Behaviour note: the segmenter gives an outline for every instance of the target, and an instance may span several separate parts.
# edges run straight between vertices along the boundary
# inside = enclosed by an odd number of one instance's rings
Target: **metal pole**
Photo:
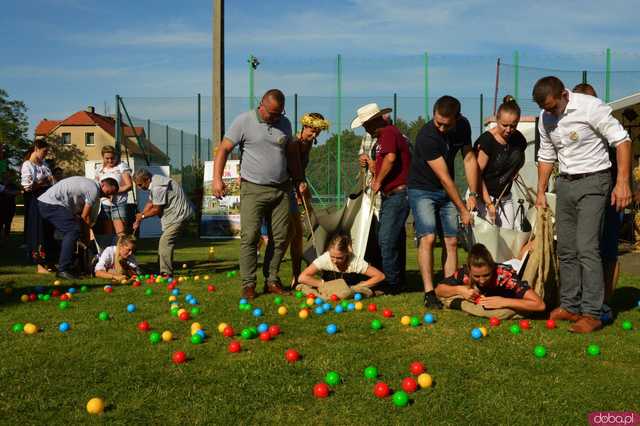
[[[167,125],[165,125],[165,140],[166,148],[165,153],[166,151],[167,156],[169,156],[169,126]]]
[[[254,56],[250,55],[248,60],[249,66],[249,108],[250,110],[254,109],[254,71],[253,62]]]
[[[294,134],[298,135],[297,134],[298,132],[298,95],[296,92],[294,95]]]
[[[394,93],[393,96],[393,119],[394,125],[396,124],[397,120],[397,93]]]
[[[496,68],[496,72],[495,87],[494,96],[493,111],[493,115],[497,114],[496,113],[497,105],[497,101],[499,86],[500,65],[500,58],[497,59]]]
[[[605,86],[605,99],[604,99],[606,103],[610,102],[610,96],[611,74],[611,49],[607,47],[606,52],[606,63]]]
[[[211,138],[207,138],[207,160],[210,161],[211,159]]]
[[[151,141],[151,126],[150,128],[151,123],[150,119],[147,119],[147,140]]]
[[[519,52],[516,50],[514,53],[514,97],[516,101],[519,101]]]
[[[122,140],[121,133],[122,135],[121,126],[121,122],[120,97],[116,93],[115,99],[116,103],[116,113],[115,134],[116,132],[115,139],[115,143],[116,155],[120,158],[121,150],[121,144]]]
[[[428,52],[425,52],[424,55],[424,110],[425,120],[430,120],[429,103],[429,90],[428,67],[429,62],[428,57]]]
[[[199,92],[197,95],[197,163],[199,164],[201,161],[201,95]]]
[[[483,108],[483,104],[484,100],[482,92],[480,95],[480,128],[479,126],[480,135],[483,131],[483,128],[484,124],[483,119],[484,121],[483,115],[484,117]]]
[[[181,146],[180,153],[180,166],[181,174],[182,176],[184,165],[184,160],[183,162],[184,152],[184,131],[182,130],[180,130],[180,148]]]
[[[213,55],[212,85],[213,89],[212,104],[212,137],[216,142],[222,139],[224,132],[224,56],[224,0],[214,0],[212,21]]]
[[[587,72],[588,71],[584,70],[582,72],[582,82],[583,84],[587,84],[588,80],[587,79]]]
[[[337,148],[336,167],[337,171],[336,192],[336,203],[339,208],[341,204],[341,166],[341,127],[342,91],[342,65],[341,56],[340,53],[337,57],[337,133]]]

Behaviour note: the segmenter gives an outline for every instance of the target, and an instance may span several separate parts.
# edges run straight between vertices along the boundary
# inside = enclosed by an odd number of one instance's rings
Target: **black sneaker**
[[[56,273],[56,277],[69,280],[74,280],[78,278],[74,275],[66,271],[60,271]]]
[[[437,297],[434,291],[429,291],[431,292],[426,292],[424,295],[424,306],[427,308],[431,308],[440,309],[444,308],[442,303]]]

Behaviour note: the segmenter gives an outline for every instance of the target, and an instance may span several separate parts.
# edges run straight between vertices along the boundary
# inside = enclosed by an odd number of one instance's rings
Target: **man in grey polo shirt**
[[[93,180],[84,177],[74,176],[62,180],[51,187],[38,198],[38,206],[41,216],[55,227],[63,236],[60,253],[57,276],[66,279],[73,279],[77,278],[71,273],[77,240],[80,238],[82,232],[81,223],[83,222],[90,227],[97,211],[94,207],[99,207],[100,197],[110,197],[119,191],[118,181],[112,178],[103,178],[99,184]]]
[[[143,168],[135,171],[133,179],[138,188],[149,192],[149,199],[142,212],[137,214],[134,226],[134,230],[140,226],[141,221],[148,217],[155,216],[160,216],[162,231],[158,246],[159,264],[160,274],[173,275],[173,257],[176,239],[186,223],[194,214],[194,209],[180,185],[172,179],[161,175],[154,175],[148,170]]]
[[[291,185],[290,172],[295,184],[305,188],[301,172],[300,159],[292,140],[291,122],[283,115],[285,100],[284,94],[280,90],[272,89],[265,93],[258,108],[241,114],[235,119],[219,145],[215,158],[212,194],[217,197],[223,197],[225,193],[225,185],[222,179],[223,172],[229,153],[238,145],[241,156],[240,174],[241,178],[241,242],[239,263],[242,282],[242,296],[251,299],[255,297],[257,258],[257,243],[260,236],[260,226],[262,217],[266,217],[271,226],[271,237],[275,246],[269,269],[269,276],[265,284],[265,292],[283,294],[279,276],[279,269],[286,247],[289,212],[289,197]]]

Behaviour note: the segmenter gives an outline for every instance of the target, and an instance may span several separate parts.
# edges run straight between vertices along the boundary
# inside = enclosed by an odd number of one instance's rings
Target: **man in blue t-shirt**
[[[415,230],[418,243],[418,262],[425,290],[424,303],[426,307],[443,308],[435,294],[433,284],[433,250],[436,232],[440,234],[444,242],[446,259],[443,263],[444,277],[450,277],[457,269],[457,249],[458,213],[463,226],[468,226],[472,224],[471,210],[475,209],[476,205],[479,172],[476,159],[471,142],[471,128],[467,119],[460,114],[461,104],[455,97],[443,96],[436,101],[433,112],[433,119],[424,125],[417,136],[409,174],[408,187],[409,200],[415,224]],[[464,168],[470,191],[466,206],[459,194],[455,182],[454,159],[459,150],[464,158]]]

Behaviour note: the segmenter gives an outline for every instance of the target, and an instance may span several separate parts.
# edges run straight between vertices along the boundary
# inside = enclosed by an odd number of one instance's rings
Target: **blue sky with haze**
[[[561,1],[514,2],[469,0],[401,1],[365,0],[308,2],[239,0],[226,2],[226,87],[229,98],[227,118],[247,107],[247,57],[251,52],[262,61],[256,73],[256,95],[271,87],[316,98],[301,98],[300,109],[316,109],[335,117],[336,54],[343,56],[343,91],[347,99],[343,107],[343,127],[354,113],[354,107],[372,100],[389,104],[393,93],[400,95],[399,110],[411,120],[423,110],[423,52],[430,52],[430,92],[433,97],[446,93],[461,97],[467,109],[477,111],[479,93],[493,97],[496,57],[511,63],[514,49],[520,51],[522,65],[563,69],[603,70],[605,47],[613,48],[613,69],[640,70],[640,38],[634,1]],[[112,113],[115,93],[128,97],[185,97],[181,100],[130,100],[132,113],[193,131],[194,94],[211,94],[211,1],[205,0],[163,1],[26,0],[5,2],[0,20],[0,85],[12,97],[26,102],[32,127],[42,118],[62,118],[91,104],[103,113],[105,101]],[[640,79],[630,72],[613,81],[615,96],[627,95],[640,89]],[[538,76],[535,70],[521,71],[520,95],[530,94],[530,81]],[[502,93],[512,92],[512,70],[504,69]],[[579,73],[561,74],[571,86],[579,81]],[[602,75],[594,74],[597,90],[603,92]],[[206,104],[203,115],[210,110]]]

